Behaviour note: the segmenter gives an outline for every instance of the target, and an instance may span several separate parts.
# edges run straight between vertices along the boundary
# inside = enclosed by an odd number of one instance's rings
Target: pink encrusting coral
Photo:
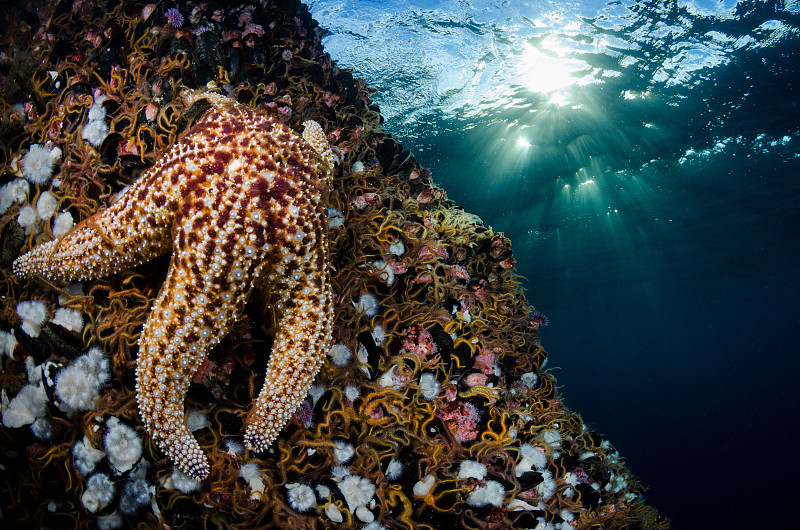
[[[472,403],[452,402],[444,405],[439,409],[438,414],[446,427],[457,442],[462,443],[472,441],[476,439],[479,419],[477,409]]]
[[[437,352],[437,346],[429,331],[418,325],[413,325],[402,332],[400,336],[402,340],[402,346],[399,352],[401,354],[409,354],[424,358]]]

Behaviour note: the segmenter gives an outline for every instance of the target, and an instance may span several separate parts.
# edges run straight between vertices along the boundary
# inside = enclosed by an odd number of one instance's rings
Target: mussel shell
[[[103,161],[112,166],[116,161],[118,157],[118,144],[125,139],[122,135],[116,132],[111,132],[106,137],[101,144],[99,148],[99,152]]]
[[[7,222],[0,233],[0,263],[6,265],[12,263],[19,255],[21,250],[27,239],[24,228],[20,226],[15,217]]]
[[[414,159],[410,151],[405,150],[395,155],[391,163],[386,170],[386,174],[393,174],[398,173],[410,163],[413,164]]]
[[[196,60],[196,65],[195,78],[198,85],[204,85],[217,78],[217,74],[220,68],[227,70],[227,65],[226,54],[220,41],[214,32],[208,31],[200,34],[195,40],[194,49]]]
[[[117,47],[107,47],[98,56],[97,74],[102,79],[109,79],[115,66],[123,67],[128,63],[123,53]]]

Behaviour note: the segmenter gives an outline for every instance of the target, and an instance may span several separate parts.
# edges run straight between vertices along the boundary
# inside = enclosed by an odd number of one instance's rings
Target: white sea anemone
[[[559,512],[559,516],[567,523],[570,523],[575,520],[575,514],[568,510],[569,509],[564,508]]]
[[[332,521],[336,523],[340,523],[343,522],[343,516],[341,512],[340,512],[335,504],[331,502],[324,508],[325,515]]]
[[[422,396],[426,399],[431,400],[435,398],[439,393],[441,386],[440,382],[436,378],[435,374],[431,372],[426,372],[421,375],[419,384]]]
[[[402,474],[403,470],[403,464],[399,461],[393,458],[389,462],[386,469],[384,475],[391,480],[395,480],[399,479]]]
[[[69,232],[73,228],[74,224],[74,220],[71,214],[65,211],[58,214],[53,222],[53,226],[52,230],[53,236],[57,238]]]
[[[123,485],[123,492],[119,504],[119,508],[121,512],[127,515],[132,515],[136,513],[140,507],[150,504],[154,491],[154,487],[143,478],[132,478]]]
[[[617,493],[623,489],[627,487],[627,482],[624,476],[616,474],[612,472],[610,476],[610,480],[606,485],[604,489],[607,491],[612,491],[612,493]]]
[[[58,297],[58,304],[64,306],[68,304],[76,297],[80,297],[84,296],[84,289],[83,282],[74,282],[64,287]]]
[[[171,489],[180,491],[187,494],[197,490],[201,487],[201,482],[188,475],[176,466],[173,466],[173,472],[163,483],[164,489]]]
[[[561,445],[561,435],[558,431],[551,429],[543,431],[542,435],[545,443],[552,447],[557,447]]]
[[[546,453],[541,449],[528,444],[522,444],[520,447],[520,452],[521,460],[516,466],[515,475],[518,477],[525,473],[533,470],[534,468],[539,471],[544,470],[547,466],[548,463]]]
[[[312,399],[313,406],[315,406],[318,400],[325,394],[326,390],[324,386],[319,384],[313,384],[309,389],[308,394]]]
[[[578,476],[576,473],[572,472],[567,472],[563,478],[564,482],[574,487],[577,486],[578,482]]]
[[[377,315],[378,311],[378,301],[375,295],[367,292],[362,294],[356,304],[354,304],[357,312],[362,313],[369,317]]]
[[[49,220],[54,214],[58,205],[58,200],[55,195],[48,191],[44,191],[39,196],[36,202],[36,211],[39,218],[45,221]]]
[[[394,255],[399,256],[401,256],[405,251],[405,247],[402,241],[397,241],[389,246],[389,252]]]
[[[413,495],[418,496],[424,497],[430,492],[436,481],[435,475],[429,474],[424,477],[414,484],[413,489]]]
[[[29,181],[34,184],[41,185],[49,181],[52,177],[55,163],[54,156],[48,148],[40,144],[32,144],[22,161],[23,167],[23,176]],[[57,154],[60,156],[60,149]]]
[[[538,375],[534,372],[525,372],[521,377],[521,382],[526,386],[530,388],[534,387],[538,380]]]
[[[116,530],[122,527],[123,522],[122,518],[118,512],[113,512],[113,513],[105,515],[98,516],[96,520],[98,530]]]
[[[67,308],[58,308],[51,322],[73,332],[80,332],[83,328],[84,323],[80,312],[76,310]]]
[[[328,353],[332,363],[336,366],[342,367],[348,364],[352,357],[352,351],[348,345],[340,343],[332,345]]]
[[[371,334],[376,345],[380,346],[385,342],[386,338],[386,334],[384,328],[380,325],[375,325],[372,330]]]
[[[485,465],[479,462],[471,460],[465,460],[460,463],[459,470],[457,477],[460,479],[473,478],[479,480],[483,480],[487,474],[487,469]]]
[[[92,107],[89,109],[88,116],[88,121],[97,121],[104,120],[106,116],[106,112],[105,108],[102,104],[108,97],[104,95],[98,95],[94,100]]]
[[[313,490],[308,485],[300,483],[293,483],[289,484],[286,484],[287,492],[287,499],[292,509],[297,512],[301,513],[317,507],[316,499]]]
[[[255,462],[248,462],[241,467],[238,475],[246,481],[251,491],[250,499],[254,500],[260,500],[263,495],[266,486],[258,466]]]
[[[356,508],[354,513],[355,513],[356,518],[362,522],[368,523],[372,523],[374,520],[374,514],[368,509],[366,505],[361,505]]]
[[[336,465],[331,468],[331,475],[334,481],[340,481],[349,476],[350,476],[350,471],[348,467],[344,465]]]
[[[343,464],[347,462],[352,459],[355,454],[355,450],[352,444],[344,440],[337,440],[339,439],[333,441],[334,449],[334,458],[337,464]]]
[[[37,417],[31,425],[31,431],[37,439],[44,441],[50,440],[54,432],[54,425],[45,417]]]
[[[186,421],[187,427],[190,432],[194,432],[208,426],[208,422],[206,414],[196,409],[192,408],[188,412],[186,416]]]
[[[81,135],[83,139],[89,142],[95,148],[99,147],[108,134],[109,130],[108,125],[102,120],[90,120],[83,126]]]
[[[237,440],[233,438],[227,438],[223,443],[227,450],[227,454],[231,456],[239,455],[244,453],[245,448],[243,444]]]
[[[0,331],[0,357],[4,355],[8,356],[10,359],[14,359],[14,350],[17,344],[18,343],[14,334],[14,330],[13,329],[7,332],[5,331]]]
[[[91,347],[87,352],[75,359],[74,364],[94,377],[101,385],[107,382],[110,378],[109,360],[98,347]]]
[[[359,368],[367,377],[371,377],[369,366],[369,354],[366,348],[363,344],[359,342],[358,347],[356,353],[357,358],[359,362]]]
[[[345,218],[342,212],[336,208],[330,207],[328,209],[328,224],[329,228],[337,227],[343,225],[345,221]]]
[[[536,509],[536,507],[526,502],[516,498],[514,498],[506,504],[506,511],[531,511]]]
[[[116,489],[110,478],[105,473],[96,473],[89,478],[87,482],[86,488],[81,498],[82,503],[87,510],[94,513],[108,505],[114,496]]]
[[[400,363],[396,362],[388,369],[376,380],[376,384],[381,387],[399,389],[405,385],[405,382],[401,380],[397,376],[396,371],[398,368]]]
[[[56,378],[56,393],[58,397],[57,407],[64,412],[71,413],[93,409],[98,398],[100,388],[110,377],[109,365],[108,360],[99,348],[94,347],[79,357],[70,365],[59,372]]]
[[[351,401],[355,401],[360,395],[360,391],[358,387],[354,385],[348,385],[344,387],[343,393],[346,398]]]
[[[543,481],[536,486],[537,493],[541,496],[542,500],[546,502],[552,497],[555,492],[556,487],[556,483],[552,475],[552,471],[546,470],[541,472]]]
[[[21,328],[31,337],[38,337],[40,332],[40,328],[47,318],[47,308],[43,302],[34,300],[35,301],[27,301],[19,302],[16,307],[16,312],[23,321]]]
[[[330,498],[331,492],[329,487],[323,484],[317,484],[315,488],[318,496],[321,500],[326,500]]]
[[[382,260],[378,260],[371,263],[371,265],[377,274],[379,279],[385,282],[387,286],[393,285],[395,279],[395,275],[393,269],[389,264]]]
[[[19,211],[17,218],[17,223],[25,229],[27,235],[39,233],[40,229],[39,218],[37,213],[33,206],[29,205],[24,205]]]
[[[95,469],[97,463],[106,456],[105,452],[94,447],[85,435],[84,438],[73,445],[72,453],[74,465],[82,475],[87,475]]]
[[[0,215],[4,214],[13,204],[22,203],[28,199],[29,185],[25,179],[18,178],[0,187]]]
[[[356,475],[349,475],[338,483],[339,488],[345,498],[350,513],[354,513],[357,508],[365,505],[370,502],[375,492],[375,485],[366,478]]]
[[[22,388],[10,402],[5,403],[5,389],[3,389],[4,401],[2,415],[2,422],[6,427],[15,428],[31,424],[39,417],[46,415],[47,397],[45,390],[40,383],[29,383]]]
[[[501,483],[493,480],[487,480],[485,484],[477,487],[468,495],[466,501],[470,506],[479,507],[489,505],[497,506],[498,507],[502,505],[504,499],[505,491]]]
[[[131,469],[136,463],[142,455],[142,443],[140,437],[133,428],[121,422],[115,417],[111,417],[106,422],[108,430],[105,437],[105,448],[109,461],[116,471],[121,472],[125,472]]]

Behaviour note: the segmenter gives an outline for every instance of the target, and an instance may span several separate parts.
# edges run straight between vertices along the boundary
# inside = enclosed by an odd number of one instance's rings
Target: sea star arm
[[[163,162],[152,168],[106,209],[84,221],[63,237],[37,246],[13,262],[14,273],[22,277],[37,275],[53,280],[74,281],[107,276],[140,264],[167,253],[171,248],[170,235],[174,214],[173,202],[169,197],[169,191],[157,189],[159,172],[165,170]]]
[[[208,352],[215,347],[228,332],[242,311],[249,296],[255,279],[265,263],[269,263],[267,250],[240,243],[238,234],[245,233],[245,219],[234,215],[221,226],[218,213],[211,216],[217,221],[206,224],[209,228],[201,237],[192,231],[195,222],[208,216],[208,211],[199,210],[177,227],[174,251],[166,279],[146,321],[140,337],[137,361],[137,400],[144,425],[157,444],[184,472],[197,479],[204,479],[210,471],[209,463],[197,441],[189,431],[185,420],[184,401],[194,373],[203,362]],[[228,196],[230,186],[219,186],[209,191],[208,200]]]
[[[207,351],[220,340],[216,332],[226,333],[236,317],[231,311],[223,318],[216,318],[203,309],[209,305],[221,305],[221,299],[212,294],[203,295],[190,288],[197,279],[181,274],[174,255],[168,275],[147,319],[140,336],[137,363],[137,400],[142,421],[156,443],[184,472],[198,479],[206,477],[210,470],[209,463],[195,438],[188,430],[185,419],[184,402],[192,376],[205,359]],[[185,318],[176,322],[175,317],[181,315]]]
[[[264,451],[273,442],[304,398],[322,364],[331,341],[333,307],[326,253],[327,249],[323,244],[314,249],[308,249],[305,263],[276,289],[271,290],[281,294],[275,306],[278,311],[278,327],[275,337],[263,387],[246,420],[245,444],[253,451]],[[325,232],[319,229],[316,237],[324,238]],[[326,223],[321,215],[317,224]]]

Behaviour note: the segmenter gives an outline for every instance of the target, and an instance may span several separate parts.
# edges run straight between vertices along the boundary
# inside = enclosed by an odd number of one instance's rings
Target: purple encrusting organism
[[[169,24],[174,27],[177,28],[182,26],[184,20],[183,17],[177,8],[173,7],[166,11],[165,16]]]
[[[307,425],[312,421],[313,417],[313,410],[311,406],[308,402],[304,400],[300,404],[294,413],[294,417],[298,419],[302,424]]]

